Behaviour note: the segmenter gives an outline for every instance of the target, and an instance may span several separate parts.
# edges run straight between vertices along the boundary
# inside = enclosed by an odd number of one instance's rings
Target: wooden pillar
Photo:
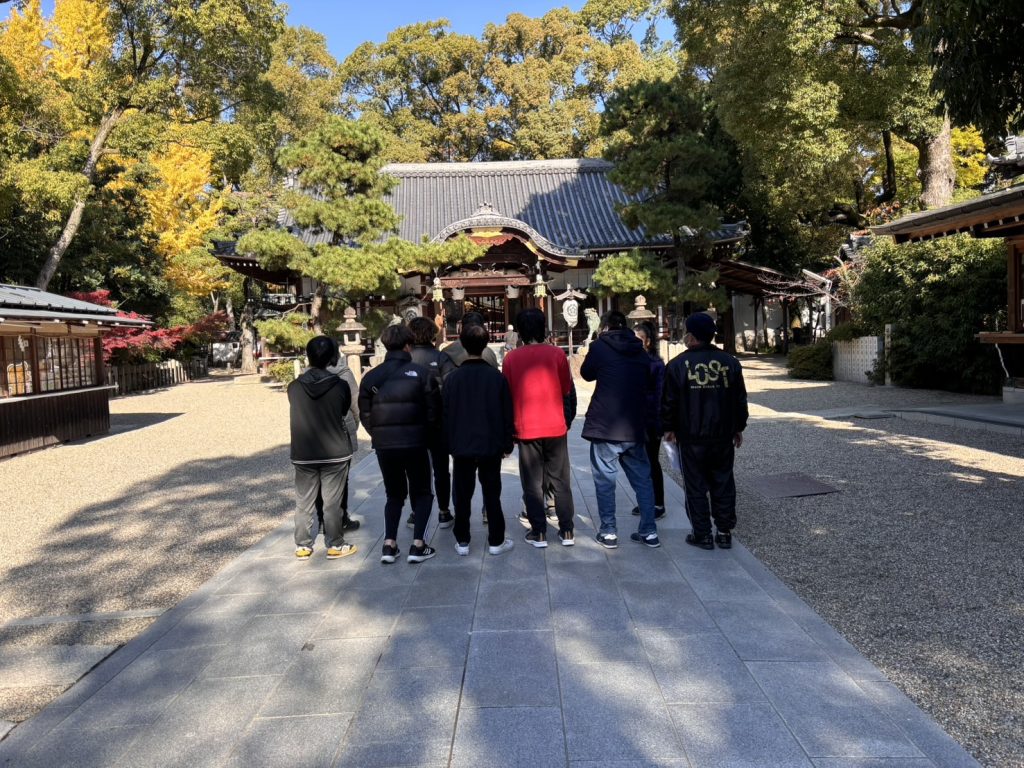
[[[1024,245],[1024,237],[1007,240],[1008,254],[1008,273],[1007,277],[1008,305],[1007,320],[1009,333],[1024,333],[1024,289]]]
[[[106,384],[106,367],[104,361],[102,339],[102,335],[93,338],[94,354],[95,378],[97,386],[102,386]]]

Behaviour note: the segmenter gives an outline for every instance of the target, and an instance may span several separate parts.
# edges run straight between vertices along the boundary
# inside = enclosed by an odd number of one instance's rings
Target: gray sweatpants
[[[350,459],[340,462],[316,464],[295,464],[296,509],[295,514],[295,543],[297,547],[312,547],[314,534],[317,524],[317,513],[316,504],[318,493],[322,496],[324,516],[324,536],[327,547],[341,546],[344,542],[342,523],[341,500],[350,467]]]

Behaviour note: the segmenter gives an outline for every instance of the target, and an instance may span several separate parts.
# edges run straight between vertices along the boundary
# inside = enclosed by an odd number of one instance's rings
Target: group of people
[[[347,515],[347,480],[359,421],[370,433],[385,491],[385,532],[380,559],[383,564],[399,560],[398,534],[406,499],[411,500],[413,537],[405,559],[414,564],[434,557],[437,551],[424,538],[436,494],[439,528],[452,528],[457,555],[469,555],[471,504],[477,483],[482,491],[489,553],[497,556],[512,549],[501,504],[501,464],[517,447],[527,545],[547,548],[550,522],[562,547],[576,544],[567,433],[576,415],[576,393],[566,354],[548,341],[546,318],[540,309],[525,309],[515,319],[516,344],[506,346],[500,368],[482,315],[470,311],[463,317],[458,341],[440,350],[435,346],[437,327],[425,317],[385,328],[380,340],[386,351],[384,361],[366,373],[358,387],[330,337],[317,335],[306,347],[310,368],[289,385],[291,456],[296,476],[295,556],[310,558],[320,516],[329,560],[356,552],[343,535],[360,524]],[[623,313],[611,310],[602,319],[602,330],[587,352],[579,374],[595,386],[581,435],[588,441],[600,524],[595,540],[606,549],[617,548],[616,481],[620,466],[635,494],[638,526],[629,539],[647,547],[660,547],[656,521],[666,514],[660,454],[662,439],[677,444],[692,532],[685,541],[702,549],[729,548],[736,520],[733,460],[747,422],[746,394],[740,362],[714,345],[715,323],[705,312],[686,318],[686,350],[666,365],[658,355],[656,331],[648,322],[630,329]]]

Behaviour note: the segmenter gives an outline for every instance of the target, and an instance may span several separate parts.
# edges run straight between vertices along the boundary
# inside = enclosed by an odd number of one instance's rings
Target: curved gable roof
[[[485,203],[505,218],[523,222],[560,250],[568,252],[619,249],[670,243],[670,238],[648,236],[642,230],[626,228],[615,207],[633,199],[606,177],[613,164],[598,159],[560,159],[556,160],[453,163],[393,164],[384,167],[383,172],[396,177],[399,182],[388,200],[402,219],[398,236],[416,243],[425,236],[433,240],[453,225],[471,219]]]

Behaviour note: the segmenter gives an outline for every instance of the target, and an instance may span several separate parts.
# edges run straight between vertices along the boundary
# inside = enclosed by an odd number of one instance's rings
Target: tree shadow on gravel
[[[172,606],[282,521],[291,508],[293,490],[287,451],[278,448],[242,458],[230,456],[182,463],[169,472],[132,486],[126,493],[103,503],[85,506],[63,523],[38,532],[38,560],[5,571],[0,596],[5,613],[12,616],[67,615]],[[62,492],[57,477],[54,492]]]

